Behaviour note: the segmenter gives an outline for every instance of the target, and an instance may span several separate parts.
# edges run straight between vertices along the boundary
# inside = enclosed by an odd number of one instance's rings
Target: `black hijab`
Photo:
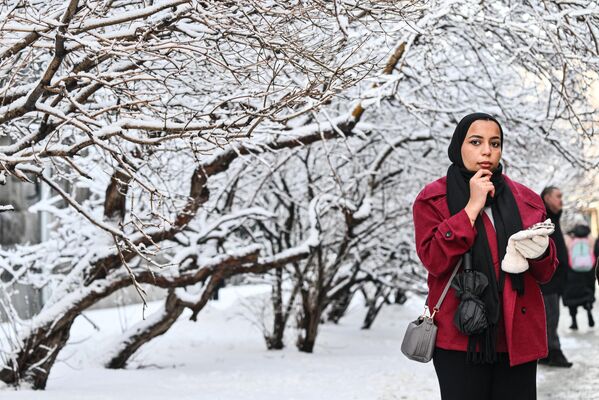
[[[493,362],[497,359],[495,350],[497,327],[501,312],[501,292],[503,291],[504,273],[500,268],[500,277],[497,281],[485,228],[480,214],[475,221],[477,235],[471,250],[474,270],[481,272],[487,276],[489,283],[480,298],[485,304],[489,325],[485,331],[476,335],[470,335],[468,349],[469,359],[477,362]],[[500,128],[501,144],[503,148],[503,132],[498,121],[490,115],[483,113],[474,113],[466,116],[459,122],[454,132],[448,151],[449,158],[452,162],[447,173],[447,200],[450,213],[454,215],[463,210],[470,198],[469,182],[475,173],[466,169],[461,156],[461,148],[469,128],[474,121],[479,120],[494,121]],[[498,253],[500,262],[504,258],[509,237],[522,229],[522,224],[519,211],[514,197],[502,174],[502,168],[501,163],[493,173],[491,180],[495,187],[495,197],[488,196],[485,206],[491,207],[496,232]],[[524,291],[523,274],[509,274],[513,289],[521,295]],[[477,353],[476,349],[477,343],[480,347]]]

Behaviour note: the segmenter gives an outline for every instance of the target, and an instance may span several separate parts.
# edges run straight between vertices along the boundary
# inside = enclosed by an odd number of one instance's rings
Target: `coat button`
[[[451,231],[447,231],[445,234],[446,239],[447,238],[450,238],[452,234],[452,233]]]
[[[522,314],[525,314],[526,312],[526,307],[522,307],[521,310]]]

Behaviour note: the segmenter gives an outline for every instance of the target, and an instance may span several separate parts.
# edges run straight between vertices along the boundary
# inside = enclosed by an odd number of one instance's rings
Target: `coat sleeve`
[[[540,259],[536,260],[529,260],[529,270],[534,279],[540,284],[544,284],[550,281],[556,269],[558,264],[556,251],[554,240],[550,238],[548,251],[546,256]]]
[[[452,216],[444,218],[439,210],[434,205],[432,201],[418,196],[413,206],[413,216],[415,228],[415,238],[417,254],[425,267],[431,275],[437,277],[451,271],[462,255],[472,247],[476,236],[476,230],[471,224],[465,209]]]

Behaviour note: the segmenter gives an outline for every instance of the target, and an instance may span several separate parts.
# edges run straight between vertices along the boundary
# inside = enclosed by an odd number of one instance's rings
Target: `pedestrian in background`
[[[589,327],[594,327],[595,323],[592,313],[592,309],[595,298],[595,281],[593,269],[596,257],[594,253],[595,242],[594,238],[590,235],[591,230],[586,222],[582,218],[568,233],[565,240],[569,255],[569,261],[570,267],[567,272],[567,278],[563,296],[563,304],[568,307],[572,321],[569,329],[578,330],[577,315],[577,311],[578,307],[583,307],[587,312],[588,323]]]
[[[562,194],[559,188],[552,186],[548,186],[540,193],[546,208],[547,215],[555,225],[555,229],[551,237],[555,244],[557,254],[558,264],[557,268],[551,280],[547,283],[541,286],[545,307],[546,313],[548,348],[548,356],[538,361],[541,364],[556,367],[571,367],[572,363],[568,361],[562,351],[557,329],[558,329],[559,317],[560,297],[563,293],[569,268],[569,259],[564,237],[560,225],[560,220],[563,209]]]

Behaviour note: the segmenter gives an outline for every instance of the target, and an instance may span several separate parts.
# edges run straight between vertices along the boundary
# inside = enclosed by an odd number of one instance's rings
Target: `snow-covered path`
[[[227,287],[221,293],[221,300],[212,303],[201,313],[197,324],[182,318],[167,334],[143,347],[128,369],[117,371],[103,369],[102,362],[123,325],[130,325],[141,316],[141,310],[138,306],[90,312],[86,315],[102,328],[99,333],[84,319],[77,320],[69,346],[59,356],[60,360],[50,376],[47,390],[42,392],[0,390],[0,399],[39,400],[133,400],[137,399],[150,400],[167,399],[188,400],[202,398],[213,400],[307,400],[319,399],[342,400],[433,400],[439,398],[437,383],[432,364],[421,364],[407,360],[399,350],[402,334],[408,321],[420,312],[422,298],[412,298],[403,306],[391,306],[383,309],[372,330],[362,332],[359,328],[365,309],[359,304],[353,304],[348,316],[339,325],[323,324],[314,354],[300,354],[294,347],[295,332],[291,329],[287,332],[287,348],[281,351],[266,351],[260,332],[252,322],[250,309],[257,309],[269,291],[268,287]],[[564,351],[577,364],[570,370],[543,368],[539,369],[539,399],[599,399],[599,373],[599,332],[586,329],[586,319],[581,319],[581,331],[574,333],[568,332],[569,316],[564,315],[560,325]]]
[[[599,399],[599,327],[588,328],[586,312],[579,308],[578,317],[579,331],[571,331],[568,327],[571,321],[567,308],[561,307],[560,316],[559,333],[563,351],[567,358],[575,364],[569,369],[539,366],[538,375],[538,398],[542,400],[546,399],[557,400],[567,399],[572,400],[586,400]],[[596,309],[592,311],[596,321],[599,314]]]
[[[182,400],[204,398],[212,400],[291,399],[415,399],[416,389],[426,388],[426,398],[435,398],[437,390],[431,366],[414,363],[404,358],[399,349],[401,335],[408,318],[420,311],[421,299],[415,299],[406,306],[385,308],[371,331],[360,331],[359,326],[365,310],[361,304],[354,304],[347,318],[338,325],[324,324],[314,354],[299,353],[294,346],[296,334],[292,328],[287,331],[287,348],[281,351],[267,351],[260,333],[251,319],[255,318],[250,310],[259,308],[270,291],[270,287],[227,287],[221,291],[221,300],[211,303],[200,313],[197,324],[182,317],[170,331],[142,348],[128,369],[117,371],[104,369],[101,364],[125,321],[130,325],[141,317],[141,306],[87,312],[87,316],[102,329],[99,333],[82,317],[76,321],[70,343],[59,355],[60,360],[51,373],[46,392],[22,390],[17,392],[0,390],[0,399],[57,400],[79,400],[140,399],[148,400],[169,399]]]

